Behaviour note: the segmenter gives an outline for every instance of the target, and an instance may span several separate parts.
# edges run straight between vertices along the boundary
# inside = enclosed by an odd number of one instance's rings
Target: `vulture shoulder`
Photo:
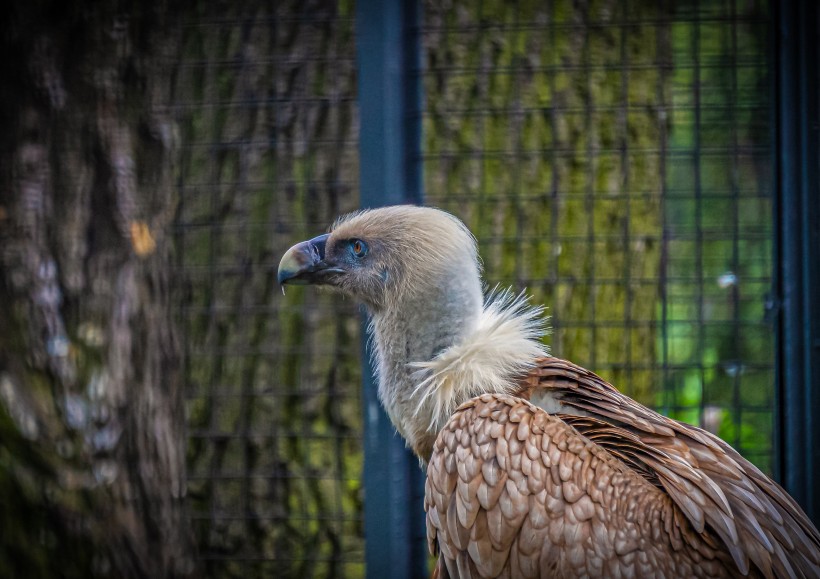
[[[725,443],[706,431],[671,420],[629,399],[593,373],[563,360],[545,357],[526,377],[517,396],[487,394],[463,403],[438,435],[428,469],[425,504],[430,547],[440,551],[439,576],[466,577],[629,577],[726,577],[739,575],[771,577],[820,577],[820,536],[796,503],[779,487]]]

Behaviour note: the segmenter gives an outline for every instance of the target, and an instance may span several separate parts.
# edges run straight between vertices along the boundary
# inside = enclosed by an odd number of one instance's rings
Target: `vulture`
[[[380,399],[395,427],[426,468],[425,503],[428,543],[438,560],[433,573],[438,577],[801,577],[820,578],[820,533],[801,509],[783,489],[714,434],[663,416],[631,399],[591,371],[550,355],[541,340],[546,330],[543,308],[531,306],[526,295],[496,290],[485,297],[475,239],[460,219],[430,207],[395,206],[352,213],[337,220],[326,234],[295,245],[284,254],[278,269],[279,283],[327,285],[364,303],[371,316],[370,331]]]

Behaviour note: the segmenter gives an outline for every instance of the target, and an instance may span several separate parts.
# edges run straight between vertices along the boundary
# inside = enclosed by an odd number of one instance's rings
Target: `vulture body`
[[[475,240],[460,220],[434,208],[399,206],[356,213],[336,221],[331,232],[292,247],[280,261],[279,283],[307,283],[331,286],[364,302],[369,310],[380,398],[394,425],[427,468],[425,504],[429,545],[440,556],[435,573],[440,577],[820,577],[820,534],[793,499],[727,444],[707,431],[666,418],[630,399],[590,371],[549,355],[540,340],[545,332],[542,309],[530,307],[525,297],[502,292],[484,298]]]

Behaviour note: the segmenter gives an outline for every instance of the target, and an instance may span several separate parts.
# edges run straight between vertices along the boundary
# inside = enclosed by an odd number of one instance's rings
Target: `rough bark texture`
[[[187,389],[189,508],[206,575],[216,577],[358,577],[364,575],[361,470],[360,340],[356,304],[329,293],[280,290],[272,271],[290,244],[322,233],[336,216],[358,206],[358,166],[355,52],[351,3],[322,0],[269,2],[253,0],[240,3],[201,2],[183,24],[183,47],[177,85],[178,117],[182,147],[178,248],[190,295],[183,315]]]
[[[165,111],[171,95],[171,66],[178,48],[173,9],[164,3],[48,2],[14,3],[1,39],[5,65],[0,102],[3,128],[0,157],[0,494],[3,535],[0,576],[79,576],[158,577],[184,576],[194,572],[192,545],[184,512],[184,439],[178,340],[172,323],[169,228],[177,205],[172,176],[173,127]]]

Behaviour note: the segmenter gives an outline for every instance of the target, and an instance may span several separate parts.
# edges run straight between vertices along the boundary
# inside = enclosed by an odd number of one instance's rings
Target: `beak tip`
[[[290,248],[283,256],[280,262],[277,273],[277,280],[280,286],[287,284],[304,284],[317,283],[314,273],[322,271],[318,268],[324,267],[324,245],[328,235],[323,235],[308,241],[302,242]]]
[[[285,253],[280,262],[277,273],[277,278],[279,285],[284,285],[297,276],[303,269],[305,264],[303,263],[304,259],[300,260],[300,246],[294,246]]]

